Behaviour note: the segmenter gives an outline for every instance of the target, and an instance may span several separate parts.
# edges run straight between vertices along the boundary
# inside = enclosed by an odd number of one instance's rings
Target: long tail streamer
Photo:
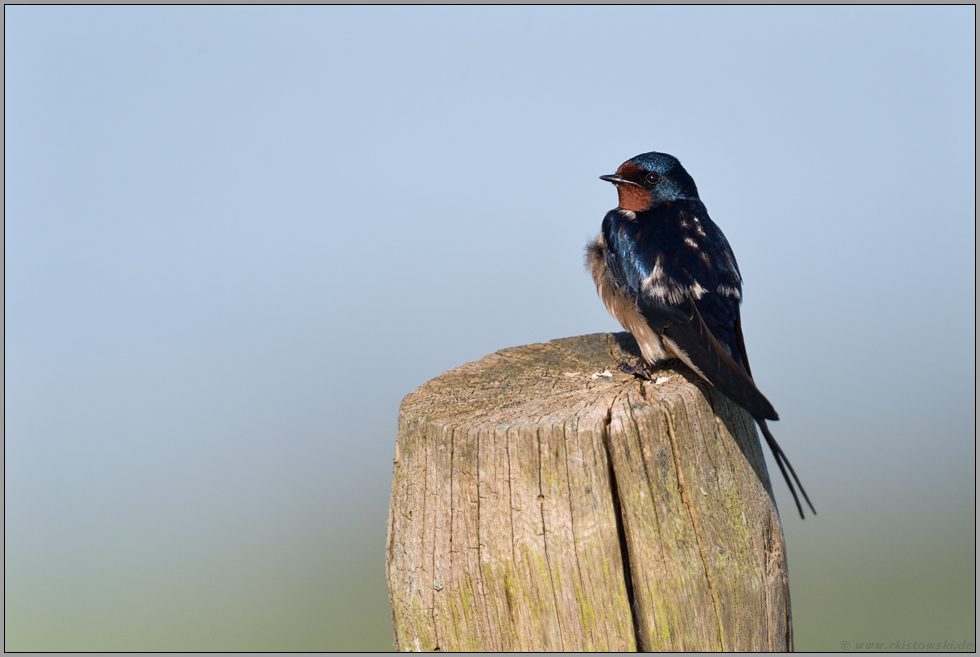
[[[765,419],[755,418],[761,429],[766,441],[791,492],[799,512],[801,519],[805,519],[804,512],[797,495],[792,482],[786,471],[787,467],[809,507],[815,516],[817,513],[791,464],[783,451],[769,430]]]

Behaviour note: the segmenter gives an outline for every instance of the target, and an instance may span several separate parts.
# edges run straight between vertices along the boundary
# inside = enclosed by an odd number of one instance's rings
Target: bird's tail
[[[788,486],[791,492],[801,517],[805,519],[804,512],[786,468],[788,468],[790,472],[805,500],[814,515],[818,514],[809,499],[806,492],[788,459],[775,439],[769,430],[765,419],[757,417],[755,418],[761,429],[767,443]]]

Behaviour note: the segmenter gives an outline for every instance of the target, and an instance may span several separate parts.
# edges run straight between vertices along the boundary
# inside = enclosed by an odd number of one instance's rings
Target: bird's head
[[[614,175],[599,176],[600,178],[616,185],[619,196],[619,207],[625,210],[639,212],[679,200],[699,200],[697,189],[694,181],[676,158],[665,153],[651,152],[636,156],[622,164]]]

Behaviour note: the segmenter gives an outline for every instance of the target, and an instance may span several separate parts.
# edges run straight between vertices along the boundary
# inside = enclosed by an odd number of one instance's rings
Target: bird
[[[749,413],[758,424],[795,501],[801,518],[806,518],[793,484],[794,479],[813,514],[817,513],[789,461],[766,424],[780,418],[772,405],[755,384],[750,369],[741,328],[742,279],[733,251],[721,230],[710,218],[693,179],[675,156],[653,151],[626,160],[613,175],[602,175],[600,179],[614,184],[618,192],[618,207],[605,214],[600,234],[586,246],[586,263],[600,296],[610,314],[636,339],[642,355],[635,365],[620,363],[622,371],[650,380],[649,370],[675,357]]]

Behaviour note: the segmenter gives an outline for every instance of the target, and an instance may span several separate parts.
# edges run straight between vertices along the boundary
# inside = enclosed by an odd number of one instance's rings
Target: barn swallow
[[[794,479],[813,514],[817,514],[791,464],[767,427],[767,420],[779,420],[775,409],[755,385],[750,370],[740,324],[741,277],[734,254],[724,234],[709,217],[694,181],[678,160],[669,154],[653,152],[636,156],[621,165],[614,175],[599,176],[617,187],[620,205],[606,214],[600,235],[587,246],[586,262],[606,308],[636,340],[643,356],[634,367],[623,362],[621,370],[648,379],[647,366],[652,367],[675,357],[752,415],[759,425],[797,505],[801,518],[805,516],[793,484]]]

